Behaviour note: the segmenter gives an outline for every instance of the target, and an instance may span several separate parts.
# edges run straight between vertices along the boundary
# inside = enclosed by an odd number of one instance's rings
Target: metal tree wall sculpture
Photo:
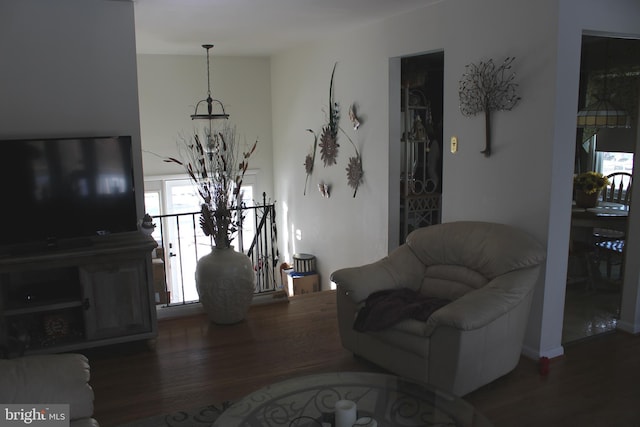
[[[515,73],[508,73],[515,57],[507,57],[501,65],[496,67],[492,60],[467,65],[460,81],[459,86],[460,110],[464,116],[474,116],[481,112],[485,112],[485,149],[481,152],[488,158],[491,153],[491,111],[507,111],[512,109],[521,98],[516,94],[517,84],[513,82]]]

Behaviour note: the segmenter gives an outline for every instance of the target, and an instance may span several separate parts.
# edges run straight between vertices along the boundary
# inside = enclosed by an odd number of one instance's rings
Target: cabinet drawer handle
[[[83,308],[86,310],[88,310],[91,306],[90,302],[88,298],[85,298],[83,301]]]

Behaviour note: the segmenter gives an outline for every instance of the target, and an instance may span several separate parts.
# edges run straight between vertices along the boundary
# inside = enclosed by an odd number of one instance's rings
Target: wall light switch
[[[452,136],[451,139],[451,153],[456,153],[458,149],[458,141],[456,136]]]

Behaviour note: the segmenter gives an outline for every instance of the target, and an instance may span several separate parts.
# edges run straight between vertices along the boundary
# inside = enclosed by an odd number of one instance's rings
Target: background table
[[[568,275],[568,282],[586,281],[588,289],[595,289],[602,278],[598,262],[599,258],[596,245],[598,239],[594,233],[600,236],[612,233],[608,230],[612,230],[620,237],[613,237],[609,240],[622,239],[626,233],[628,222],[629,206],[620,203],[599,201],[597,208],[579,208],[574,206],[572,210],[571,224],[570,255],[574,255],[576,260],[581,260],[581,268],[586,274],[575,273],[576,268],[572,269],[570,264]],[[608,264],[608,271],[611,269]]]
[[[427,385],[391,375],[359,372],[343,372],[299,377],[270,385],[247,396],[229,407],[214,423],[214,427],[261,426],[277,426],[306,427],[332,425],[335,401],[344,399],[356,402],[358,411],[358,417],[370,416],[376,420],[379,427],[394,426],[453,426],[488,427],[492,424],[464,400]]]
[[[600,201],[597,207],[591,208],[580,208],[573,206],[571,222],[572,227],[595,228],[605,228],[614,229],[622,231],[626,231],[629,206],[623,204],[611,202],[604,202]]]

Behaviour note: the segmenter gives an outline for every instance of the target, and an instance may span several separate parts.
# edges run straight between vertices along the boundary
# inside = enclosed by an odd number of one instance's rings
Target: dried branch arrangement
[[[200,225],[205,235],[212,237],[216,247],[221,248],[229,247],[232,239],[237,230],[239,220],[238,215],[238,205],[241,201],[241,186],[248,167],[249,158],[256,149],[258,140],[245,152],[240,152],[235,127],[225,123],[221,129],[207,135],[202,138],[196,133],[191,137],[182,137],[178,143],[180,158],[168,157],[165,161],[183,166],[197,189],[198,193],[202,200],[201,207]]]

